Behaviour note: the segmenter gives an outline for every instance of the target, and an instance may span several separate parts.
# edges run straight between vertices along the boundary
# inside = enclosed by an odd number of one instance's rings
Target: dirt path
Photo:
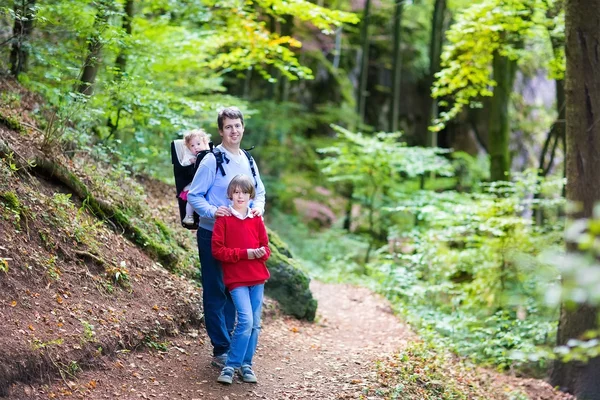
[[[392,360],[396,351],[405,347],[410,341],[417,340],[415,335],[392,314],[388,302],[366,289],[345,285],[336,285],[313,282],[310,286],[319,302],[318,319],[313,324],[282,316],[272,310],[272,302],[268,302],[254,367],[260,382],[256,385],[243,383],[237,378],[231,386],[222,386],[215,381],[220,370],[210,365],[211,347],[204,330],[183,333],[169,341],[167,351],[145,349],[138,352],[119,354],[116,358],[104,359],[102,368],[78,373],[76,380],[60,379],[52,385],[32,386],[23,385],[13,388],[11,399],[79,398],[93,400],[106,399],[188,399],[231,400],[245,398],[276,400],[309,399],[382,399],[390,396],[373,396],[373,387],[379,387],[375,360]],[[493,383],[484,393],[472,398],[506,398],[502,393],[518,387],[529,393],[531,399],[564,399],[563,395],[558,394],[542,381],[510,377],[491,371],[483,371],[471,377]],[[401,399],[420,399],[424,397],[406,393]],[[456,373],[451,365],[445,373],[450,376]]]
[[[232,399],[240,398],[281,399],[325,399],[358,398],[366,376],[370,373],[371,361],[403,346],[412,335],[409,330],[392,315],[386,302],[366,289],[342,285],[331,285],[313,282],[312,289],[319,302],[318,321],[312,324],[277,315],[266,310],[254,367],[260,382],[255,385],[243,383],[237,379],[232,386],[222,386],[215,381],[219,371],[210,365],[210,345],[204,331],[187,333],[173,339],[166,352],[148,350],[120,355],[115,359],[105,360],[103,369],[81,372],[74,381],[58,382],[50,387],[20,386],[14,389],[11,399],[34,398],[48,398],[123,399]]]

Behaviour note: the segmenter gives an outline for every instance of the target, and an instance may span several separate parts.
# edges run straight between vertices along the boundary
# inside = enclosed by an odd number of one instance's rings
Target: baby
[[[185,150],[181,162],[182,167],[183,166],[195,165],[197,154],[204,150],[209,150],[209,135],[202,129],[194,129],[196,130],[187,131],[184,135]],[[186,225],[194,225],[194,211],[191,205],[188,202],[186,205],[186,215],[182,222]],[[191,182],[182,189],[182,191],[179,195],[179,197],[187,202],[187,196],[188,194]]]

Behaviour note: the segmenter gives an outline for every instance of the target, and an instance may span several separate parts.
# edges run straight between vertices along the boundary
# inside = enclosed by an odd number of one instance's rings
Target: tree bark
[[[446,9],[446,0],[436,0],[432,20],[432,28],[429,53],[430,59],[430,69],[427,84],[428,90],[431,90],[435,78],[435,74],[440,70],[442,47],[444,36],[444,24]],[[429,130],[429,126],[432,120],[437,114],[437,102],[429,94],[425,102],[425,130],[424,134],[427,139],[426,145],[432,147],[437,147],[437,133]]]
[[[28,42],[33,29],[33,24],[35,17],[35,4],[36,0],[22,0],[20,3],[15,0],[14,11],[16,17],[14,23],[12,45],[10,56],[11,74],[17,78],[20,73],[27,70],[27,62],[29,54],[29,46]]]
[[[493,59],[493,75],[497,85],[494,89],[491,105],[489,130],[490,134],[489,141],[489,150],[491,159],[490,168],[490,176],[492,181],[508,180],[510,171],[510,155],[509,150],[510,128],[509,103],[516,72],[516,61],[507,58],[496,52]]]
[[[134,15],[134,0],[127,0],[124,7],[125,15],[123,18],[122,25],[123,30],[128,37],[130,37],[132,33],[132,22]],[[119,53],[115,61],[115,65],[118,70],[115,79],[120,82],[126,70],[128,55],[127,44],[121,48]],[[115,120],[114,123],[111,115],[107,119],[107,126],[110,132],[108,137],[113,137],[118,130],[121,112],[122,112],[122,108],[118,100],[118,93],[113,96],[113,104],[117,107]]]
[[[578,210],[572,214],[574,218],[590,218],[593,214],[593,207],[600,199],[600,110],[600,76],[597,72],[600,67],[600,31],[598,25],[600,18],[600,0],[567,0],[565,13],[566,47],[566,165],[567,176],[566,195],[568,201],[579,205]],[[575,395],[580,400],[600,400],[600,357],[596,357],[585,364],[577,362],[564,363],[559,360],[555,363],[551,376],[552,384]],[[564,345],[571,338],[580,338],[585,331],[598,328],[598,308],[588,304],[583,304],[573,309],[563,305],[557,334],[557,345]],[[567,243],[567,251],[572,252],[578,251],[575,243]]]
[[[391,102],[389,114],[389,131],[394,132],[398,130],[398,122],[400,98],[401,76],[402,63],[401,56],[401,34],[403,6],[403,0],[396,0],[395,9],[393,29],[393,54]]]
[[[88,39],[88,50],[77,89],[78,92],[90,96],[93,94],[93,88],[101,61],[102,38],[101,35],[103,30],[107,23],[108,17],[106,0],[99,2],[99,7],[94,20],[93,32]]]
[[[359,74],[359,78],[357,94],[357,110],[360,122],[364,123],[367,84],[369,53],[369,36],[368,31],[370,15],[370,8],[371,0],[366,0],[363,13],[363,17],[361,27],[361,38],[362,54]]]
[[[132,22],[134,15],[134,0],[126,0],[124,7],[125,15],[122,22],[122,28],[126,35],[130,37],[132,33]],[[117,57],[115,62],[115,66],[119,69],[119,73],[118,77],[120,78],[125,71],[127,62],[128,54],[126,47],[122,47]]]

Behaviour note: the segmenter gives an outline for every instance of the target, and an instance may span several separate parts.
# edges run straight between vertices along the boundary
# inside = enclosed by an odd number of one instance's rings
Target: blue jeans
[[[222,268],[220,262],[213,257],[211,247],[212,231],[201,228],[197,229],[197,238],[201,268],[203,295],[204,316],[207,333],[211,341],[213,348],[213,355],[217,356],[228,352],[230,347],[231,337],[230,333],[233,331],[235,319],[236,310],[231,298],[224,284]]]
[[[237,287],[230,292],[237,311],[237,323],[235,327],[227,360],[226,365],[237,369],[243,365],[252,365],[252,360],[257,346],[259,333],[261,326],[261,313],[264,289],[264,284],[261,285]]]

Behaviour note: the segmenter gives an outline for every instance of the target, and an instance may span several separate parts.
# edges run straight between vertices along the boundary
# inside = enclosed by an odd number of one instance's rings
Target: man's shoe
[[[242,365],[238,370],[238,372],[242,378],[243,381],[249,383],[257,383],[257,378],[253,371],[251,366],[249,365]]]
[[[222,354],[217,356],[214,356],[211,362],[211,365],[220,368],[224,368],[227,360],[227,353]]]
[[[222,369],[221,373],[217,379],[217,382],[228,385],[232,383],[233,381],[234,372],[234,368],[232,367],[227,367],[227,366]]]

